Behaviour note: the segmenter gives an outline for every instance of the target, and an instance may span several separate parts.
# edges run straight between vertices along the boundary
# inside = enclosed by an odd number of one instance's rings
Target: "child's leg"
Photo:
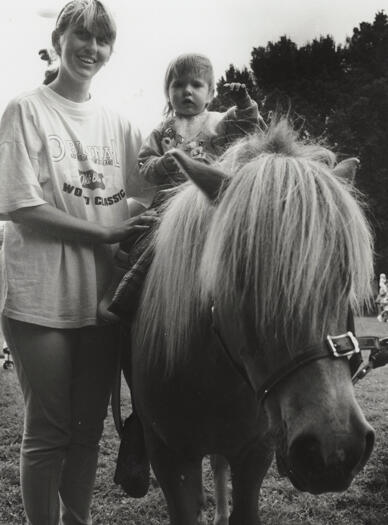
[[[4,330],[13,358],[24,397],[25,409],[24,431],[21,449],[21,460],[20,464],[22,497],[29,525],[58,525],[59,513],[59,504],[58,491],[63,461],[70,441],[71,419],[70,415],[71,351],[75,341],[72,331],[56,330],[4,318]]]
[[[115,258],[115,263],[112,269],[112,279],[103,297],[98,306],[98,313],[100,320],[108,324],[113,324],[118,322],[120,318],[108,309],[111,303],[115,292],[123,277],[129,269],[127,261],[128,257],[126,246],[124,250],[119,248]],[[133,199],[128,199],[128,204],[129,216],[133,217],[142,213],[147,210],[143,205]]]
[[[98,445],[103,429],[103,423],[106,416],[113,382],[114,373],[117,367],[118,351],[118,328],[113,326],[87,327],[79,330],[79,336],[78,345],[74,352],[72,387],[71,393],[72,399],[72,434],[63,469],[60,488],[62,521],[63,525],[87,524],[91,523],[89,512],[96,472],[98,451]]]
[[[101,300],[98,305],[98,316],[101,322],[108,324],[117,324],[120,320],[119,316],[115,314],[108,309],[112,302],[115,292],[121,281],[124,276],[128,270],[128,268],[124,268],[117,265],[114,265],[112,269],[112,277],[110,283]]]
[[[143,205],[137,201],[130,197],[127,201],[128,204],[129,216],[132,217],[139,215],[147,210],[147,207]]]

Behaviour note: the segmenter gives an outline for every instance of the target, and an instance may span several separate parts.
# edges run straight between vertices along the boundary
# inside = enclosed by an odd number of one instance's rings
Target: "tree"
[[[337,46],[330,34],[299,47],[284,35],[275,43],[270,42],[264,47],[253,48],[250,62],[251,70],[238,71],[232,64],[218,83],[219,94],[214,103],[227,106],[227,100],[223,99],[222,84],[226,81],[252,77],[251,93],[261,108],[262,115],[266,118],[273,112],[286,113],[309,136],[323,140],[341,157],[357,155],[362,163],[355,182],[367,197],[370,218],[376,234],[376,273],[387,273],[388,269],[388,16],[382,11],[376,14],[373,23],[362,22],[343,46]]]
[[[362,22],[358,28],[354,28],[353,34],[347,41],[343,57],[344,81],[341,86],[336,107],[327,122],[327,133],[329,140],[344,152],[352,155],[356,154],[361,159],[361,166],[357,179],[359,188],[367,195],[370,218],[376,235],[376,273],[386,272],[388,267],[388,105],[388,19],[384,12],[377,12],[373,24]]]
[[[382,10],[376,14],[373,24],[364,22],[360,24],[359,28],[354,28],[352,37],[347,39],[347,51],[346,58],[347,66],[351,73],[358,75],[363,83],[383,76],[387,78],[388,72],[388,17]]]
[[[257,84],[266,95],[266,101],[265,108],[266,112],[278,111],[282,113],[291,113],[294,119],[303,121],[308,133],[314,136],[323,136],[325,132],[325,123],[335,104],[338,87],[342,74],[342,47],[336,47],[333,38],[329,36],[318,38],[300,48],[284,35],[276,44],[270,43],[265,47],[253,48],[251,63],[252,71]]]

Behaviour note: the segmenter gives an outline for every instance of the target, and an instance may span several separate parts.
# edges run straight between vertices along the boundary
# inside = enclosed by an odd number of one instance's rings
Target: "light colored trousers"
[[[22,498],[29,525],[91,525],[90,507],[96,472],[99,441],[103,430],[118,354],[118,328],[114,326],[97,327],[93,326],[77,329],[54,329],[26,323],[3,317],[3,328],[15,365],[25,402],[25,414],[20,466]]]

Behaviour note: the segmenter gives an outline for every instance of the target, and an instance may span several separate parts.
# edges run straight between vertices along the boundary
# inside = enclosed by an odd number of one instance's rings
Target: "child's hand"
[[[175,184],[179,184],[185,182],[186,182],[187,178],[182,172],[179,164],[174,157],[172,153],[177,149],[173,148],[168,151],[163,155],[162,160],[163,166],[168,174],[171,183]]]
[[[170,175],[176,174],[180,172],[180,169],[178,164],[174,158],[170,153],[168,150],[163,156],[162,159],[163,166],[166,171]]]
[[[245,84],[234,82],[232,83],[224,83],[224,87],[229,89],[229,93],[234,103],[238,106],[244,105],[247,101],[251,101]]]

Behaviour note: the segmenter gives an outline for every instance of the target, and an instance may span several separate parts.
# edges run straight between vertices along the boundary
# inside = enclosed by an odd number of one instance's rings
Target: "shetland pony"
[[[143,426],[148,455],[167,501],[171,525],[197,525],[202,522],[201,459],[207,454],[219,454],[228,460],[232,476],[232,508],[229,525],[258,525],[258,492],[276,451],[278,467],[298,489],[316,494],[347,489],[355,475],[363,468],[373,448],[374,433],[357,404],[352,386],[348,355],[357,350],[351,335],[330,339],[348,331],[348,311],[357,313],[370,296],[373,270],[371,234],[354,187],[336,173],[349,171],[345,165],[335,166],[334,154],[322,147],[300,143],[287,123],[282,121],[267,130],[241,140],[227,151],[217,167],[203,166],[176,150],[170,153],[191,181],[176,190],[165,209],[155,240],[155,257],[149,273],[132,336],[131,384],[134,401]]]

